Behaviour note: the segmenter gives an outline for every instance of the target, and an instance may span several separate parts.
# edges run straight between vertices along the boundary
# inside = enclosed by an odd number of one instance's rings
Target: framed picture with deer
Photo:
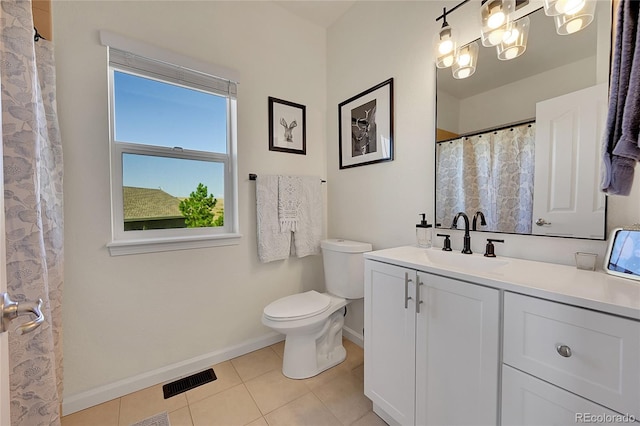
[[[339,167],[342,169],[393,160],[393,77],[339,104]]]
[[[268,99],[269,125],[269,150],[283,152],[306,155],[306,106],[279,99],[270,96]]]

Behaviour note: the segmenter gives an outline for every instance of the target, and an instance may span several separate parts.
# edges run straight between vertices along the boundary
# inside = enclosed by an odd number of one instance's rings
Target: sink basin
[[[449,252],[438,249],[430,249],[424,251],[429,261],[435,265],[447,266],[465,270],[491,271],[506,265],[510,262],[503,258],[495,258],[485,257],[480,254],[464,254],[454,251]]]

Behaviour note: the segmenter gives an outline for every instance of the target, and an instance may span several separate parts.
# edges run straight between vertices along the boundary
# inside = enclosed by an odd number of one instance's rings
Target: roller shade
[[[199,61],[167,50],[129,39],[107,31],[100,31],[101,43],[109,48],[109,62],[110,66],[170,82],[235,98],[237,94],[237,72],[227,68]]]

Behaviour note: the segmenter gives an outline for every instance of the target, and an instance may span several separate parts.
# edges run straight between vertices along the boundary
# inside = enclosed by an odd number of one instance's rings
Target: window
[[[236,132],[236,83],[200,72],[116,49],[109,48],[109,63],[112,225],[112,241],[108,246],[112,255],[127,254],[220,245],[236,244],[239,236],[237,222],[235,144]]]

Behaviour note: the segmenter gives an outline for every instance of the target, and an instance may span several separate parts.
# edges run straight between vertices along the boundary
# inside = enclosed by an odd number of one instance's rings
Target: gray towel
[[[614,49],[607,122],[603,142],[603,167],[601,183],[601,189],[609,194],[628,195],[632,187],[635,165],[640,159],[639,135],[640,131],[640,43],[640,29],[638,25],[640,13],[640,2],[636,0],[621,0],[618,10],[617,27],[617,32]]]

